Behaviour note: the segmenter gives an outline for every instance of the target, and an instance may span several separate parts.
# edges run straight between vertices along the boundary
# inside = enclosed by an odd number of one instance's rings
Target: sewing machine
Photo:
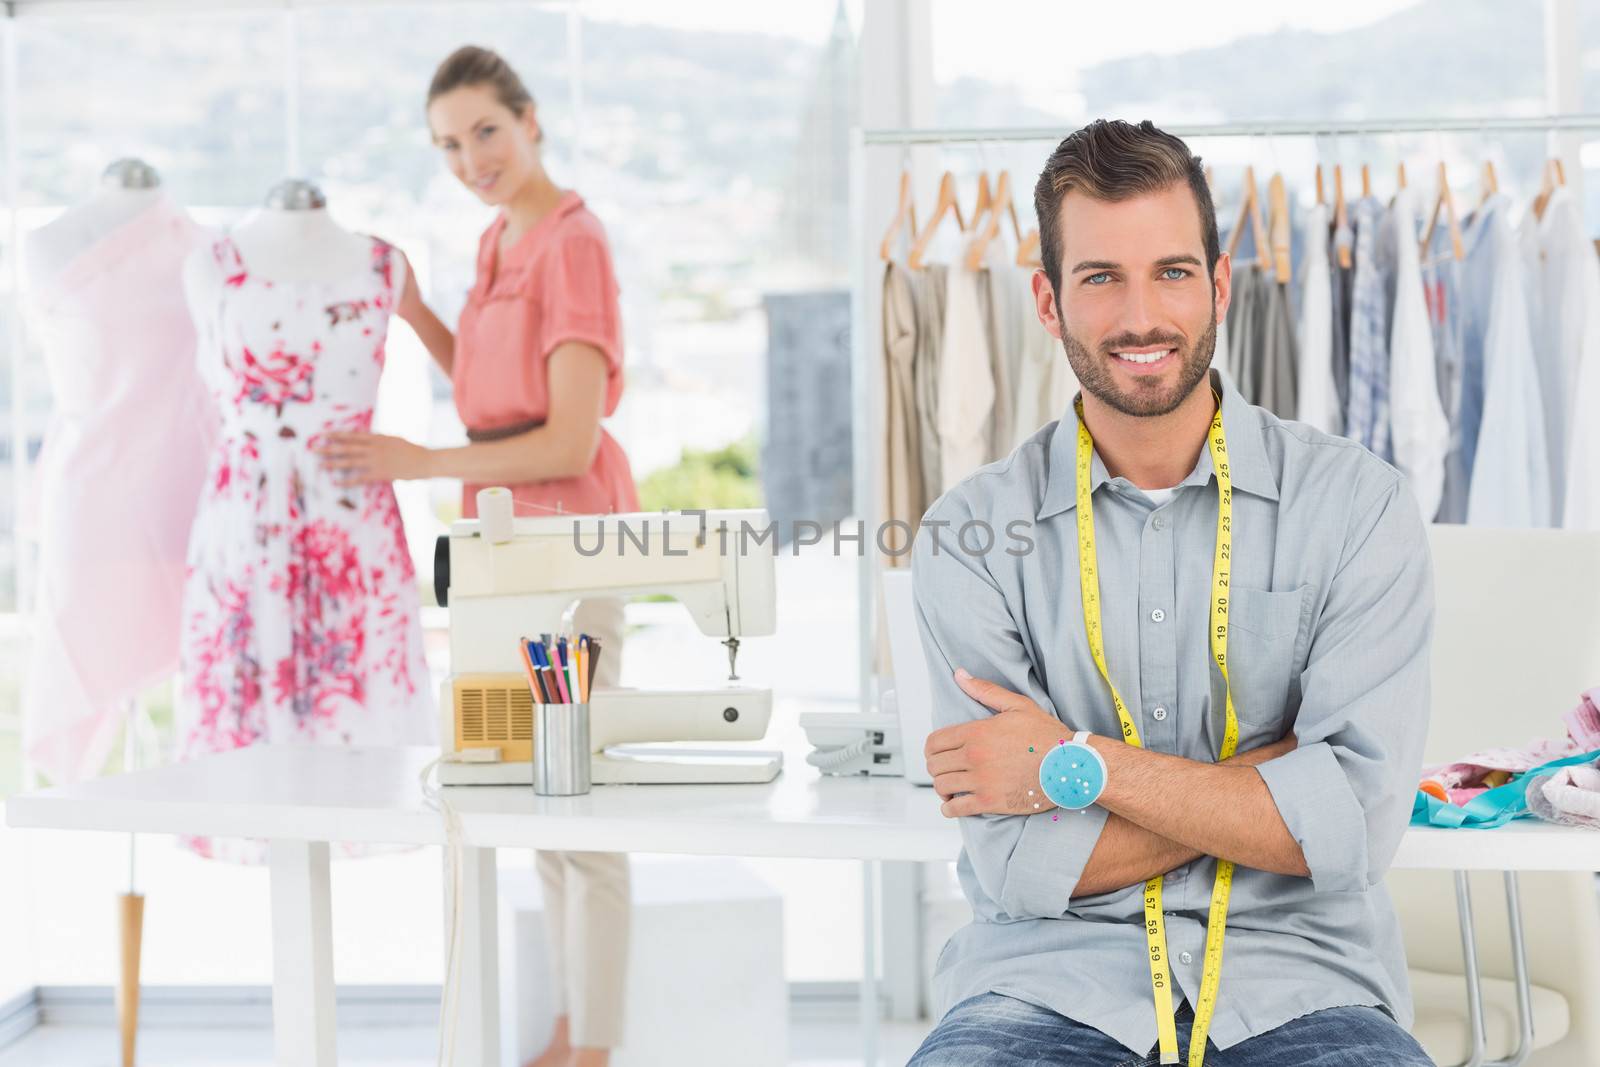
[[[573,612],[584,597],[667,594],[682,602],[701,633],[723,638],[729,654],[729,680],[726,684],[684,688],[595,687],[589,700],[593,784],[767,782],[781,768],[781,753],[729,746],[691,748],[687,742],[748,742],[764,737],[771,714],[771,690],[740,685],[735,664],[740,637],[770,635],[775,631],[774,539],[761,542],[743,531],[766,531],[768,514],[760,509],[513,518],[506,512],[454,523],[436,550],[435,590],[449,611],[452,675],[443,685],[446,760],[439,765],[442,784],[519,784],[532,782],[532,697],[519,653],[519,637],[571,632]]]

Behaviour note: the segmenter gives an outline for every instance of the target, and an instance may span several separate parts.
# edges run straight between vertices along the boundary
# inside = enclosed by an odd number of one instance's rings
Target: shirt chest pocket
[[[1271,727],[1283,722],[1292,700],[1298,701],[1297,679],[1309,629],[1310,585],[1287,591],[1268,591],[1234,587],[1231,591],[1228,615],[1228,670],[1237,717],[1242,723]]]

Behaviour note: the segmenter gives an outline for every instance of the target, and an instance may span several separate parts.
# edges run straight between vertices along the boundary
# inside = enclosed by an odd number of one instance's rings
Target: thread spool
[[[481,537],[492,544],[506,543],[513,539],[513,500],[511,491],[504,487],[490,487],[477,491],[476,500]]]

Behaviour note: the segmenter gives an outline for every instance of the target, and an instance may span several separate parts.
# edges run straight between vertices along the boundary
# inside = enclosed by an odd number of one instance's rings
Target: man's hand
[[[1026,697],[957,669],[954,678],[964,692],[996,713],[988,718],[944,727],[929,734],[924,753],[935,790],[942,797],[941,813],[948,817],[982,814],[1029,814],[1055,807],[1038,786],[1039,767],[1047,750],[1071,734],[1066,726]]]

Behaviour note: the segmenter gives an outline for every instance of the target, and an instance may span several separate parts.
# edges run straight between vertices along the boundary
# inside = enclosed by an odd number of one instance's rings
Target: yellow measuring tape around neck
[[[1210,613],[1210,646],[1223,680],[1225,695],[1225,724],[1219,760],[1234,756],[1238,741],[1238,725],[1227,670],[1228,601],[1232,550],[1231,479],[1223,427],[1221,398],[1216,396],[1216,410],[1207,435],[1218,486],[1218,515]],[[1079,423],[1076,471],[1077,524],[1083,611],[1090,651],[1098,669],[1109,688],[1126,743],[1142,748],[1140,736],[1131,714],[1108,673],[1104,648],[1091,495],[1093,440],[1084,422],[1081,397],[1075,404]],[[1219,989],[1225,927],[1233,874],[1233,863],[1219,858],[1209,912],[1202,980],[1191,1033],[1188,1067],[1203,1067],[1205,1047]],[[1163,877],[1157,876],[1144,883],[1144,915],[1161,1064],[1179,1064],[1162,896]]]

